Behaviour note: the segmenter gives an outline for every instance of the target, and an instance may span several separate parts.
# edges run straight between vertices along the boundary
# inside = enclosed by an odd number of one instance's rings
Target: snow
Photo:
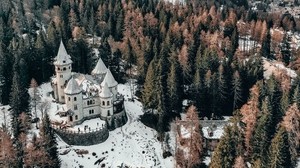
[[[224,131],[223,130],[224,127],[222,126],[218,127],[217,127],[213,130],[213,134],[211,137],[209,134],[209,130],[212,128],[208,127],[204,127],[202,128],[203,136],[208,139],[220,139],[222,136]]]
[[[284,66],[281,62],[274,61],[270,61],[266,59],[263,59],[264,69],[265,70],[264,73],[264,77],[265,79],[269,79],[269,78],[272,74],[277,72],[278,74],[278,71],[283,71],[289,76],[292,78],[296,78],[297,77],[297,73],[293,70]]]
[[[163,151],[160,143],[157,139],[157,132],[153,129],[147,127],[139,121],[139,115],[143,114],[142,105],[138,100],[130,101],[131,97],[130,84],[118,84],[118,92],[124,96],[125,100],[124,105],[128,118],[128,122],[122,127],[109,132],[109,136],[107,140],[100,144],[89,146],[70,146],[64,142],[61,138],[57,137],[59,152],[60,154],[70,149],[70,152],[64,155],[60,155],[62,163],[62,168],[77,167],[80,165],[86,168],[101,167],[102,164],[105,164],[105,167],[112,167],[114,168],[122,165],[132,167],[143,167],[147,168],[158,167],[174,167],[174,157],[169,157],[163,160],[162,153]],[[48,93],[52,91],[50,83],[46,83],[39,87],[39,92],[42,97],[42,101],[46,101],[50,102],[50,108],[48,113],[50,117],[58,122],[64,121],[58,115],[54,115],[57,109],[65,106],[54,102],[52,96]],[[99,128],[102,126],[103,121],[99,119],[93,119],[84,122],[80,125],[73,128],[76,132],[80,127],[80,130],[84,130],[84,126],[87,125],[92,129]],[[83,149],[88,151],[88,154],[79,155],[74,151],[78,149]],[[95,162],[104,156],[104,160],[98,165],[94,165]],[[176,139],[171,133],[171,140]],[[36,133],[38,129],[34,129]],[[93,152],[96,154],[93,157]]]

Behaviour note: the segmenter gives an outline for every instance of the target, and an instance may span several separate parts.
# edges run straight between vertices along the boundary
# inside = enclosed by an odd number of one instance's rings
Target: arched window
[[[87,101],[87,105],[89,105],[89,101]]]
[[[107,113],[109,117],[110,115],[110,110],[107,110]]]
[[[72,98],[68,97],[68,101],[71,101],[71,99]]]
[[[64,66],[63,71],[66,71],[66,67],[65,68]]]
[[[111,102],[107,101],[107,106],[111,105],[110,104],[110,103]]]
[[[104,106],[105,105],[105,101],[102,101],[102,105]]]
[[[75,120],[78,120],[78,115],[75,115]]]
[[[77,97],[74,97],[74,101],[77,101]]]

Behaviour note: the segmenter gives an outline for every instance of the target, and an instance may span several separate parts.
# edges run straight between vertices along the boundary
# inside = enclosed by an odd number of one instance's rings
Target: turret
[[[100,105],[101,111],[100,118],[103,119],[109,118],[112,114],[113,116],[113,95],[110,90],[107,84],[108,83],[105,83],[99,95],[100,97]]]
[[[113,95],[113,101],[117,100],[116,99],[117,91],[117,87],[118,83],[117,82],[114,78],[110,70],[108,68],[107,71],[103,81],[101,84],[102,89],[103,88],[106,82],[107,84],[109,89]]]
[[[68,55],[66,50],[62,41],[61,41],[57,56],[56,55],[54,63],[55,67],[56,77],[57,87],[56,91],[55,98],[58,102],[63,103],[65,102],[64,91],[67,82],[70,78],[71,76],[72,66],[71,68],[72,61],[70,55]]]
[[[69,116],[68,120],[70,123],[75,122],[82,119],[83,118],[82,111],[82,90],[79,86],[77,82],[74,78],[72,76],[64,90],[65,94],[65,100],[68,110],[72,112],[72,113],[69,114]]]
[[[93,76],[97,76],[100,80],[101,81],[102,81],[104,77],[106,72],[107,72],[107,68],[101,58],[100,57],[95,67],[92,71],[91,73]]]

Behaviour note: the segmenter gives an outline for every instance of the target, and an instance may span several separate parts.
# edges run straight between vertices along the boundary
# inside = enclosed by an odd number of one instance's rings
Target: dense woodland
[[[25,136],[29,127],[26,121],[31,119],[28,90],[32,78],[39,84],[49,81],[54,72],[52,62],[57,52],[60,39],[64,42],[73,60],[73,68],[74,72],[90,73],[97,59],[92,49],[98,49],[100,56],[119,82],[124,82],[130,78],[135,78],[140,86],[136,96],[143,102],[146,117],[141,118],[145,124],[156,128],[163,139],[164,132],[169,130],[169,125],[182,111],[182,99],[190,99],[195,106],[194,110],[200,118],[206,117],[215,119],[227,115],[233,115],[233,124],[225,128],[225,133],[212,157],[211,167],[247,167],[246,162],[255,167],[295,167],[300,147],[300,114],[299,110],[300,98],[300,76],[293,80],[284,73],[271,76],[268,80],[263,77],[263,59],[282,61],[285,65],[297,71],[300,71],[300,52],[290,47],[290,37],[287,33],[271,32],[272,27],[284,32],[296,32],[300,30],[300,20],[288,15],[250,10],[247,0],[233,1],[228,0],[212,1],[192,0],[186,1],[186,5],[175,5],[156,0],[143,1],[136,0],[2,0],[0,6],[0,103],[11,105],[12,125],[12,140],[4,125],[1,130],[1,150],[7,152],[6,157],[0,157],[0,163],[13,167],[30,167],[34,166],[49,167],[58,167],[59,163],[54,135],[49,125],[49,118],[45,114],[39,137],[33,137],[29,143]],[[194,166],[199,165],[203,159],[202,150],[195,150],[199,159]],[[88,38],[95,39],[92,37],[101,37],[100,43],[87,41]],[[183,167],[192,167],[184,161],[178,162]],[[248,41],[254,41],[253,46],[248,46]],[[243,46],[239,46],[239,40],[244,41]]]

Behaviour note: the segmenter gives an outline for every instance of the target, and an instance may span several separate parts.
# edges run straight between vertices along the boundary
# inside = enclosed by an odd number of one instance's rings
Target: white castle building
[[[54,61],[55,71],[56,75],[52,79],[51,83],[53,90],[55,100],[64,105],[58,111],[61,117],[67,117],[67,124],[74,125],[81,124],[84,120],[100,117],[100,119],[106,121],[110,129],[121,126],[126,123],[127,119],[124,107],[124,99],[122,95],[118,94],[117,89],[118,82],[114,78],[110,70],[108,69],[100,58],[99,59],[96,66],[91,73],[91,75],[76,73],[72,72],[72,63],[71,56],[67,52],[62,42],[61,41],[57,56],[56,56]]]

